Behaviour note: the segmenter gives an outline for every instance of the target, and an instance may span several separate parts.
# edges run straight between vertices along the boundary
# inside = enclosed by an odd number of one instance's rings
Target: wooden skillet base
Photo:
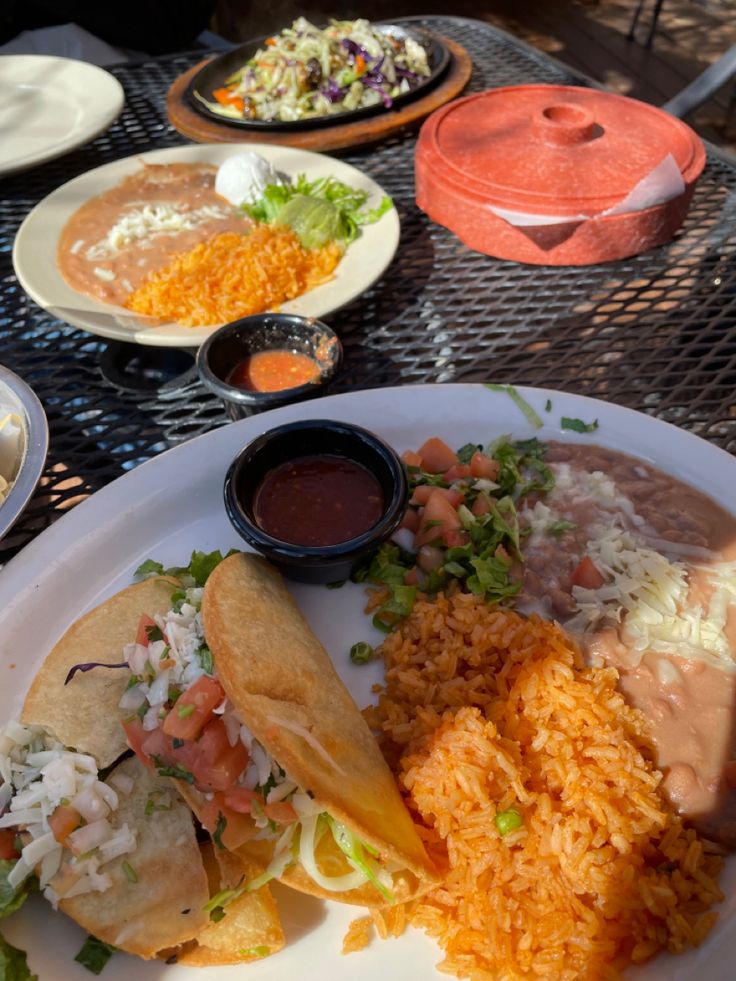
[[[442,42],[447,46],[452,56],[447,72],[438,85],[427,94],[396,110],[330,126],[323,125],[311,130],[252,130],[219,123],[199,114],[190,105],[185,93],[190,80],[207,61],[199,63],[176,79],[167,93],[167,110],[170,122],[185,137],[199,143],[241,143],[260,142],[297,147],[320,152],[362,146],[377,142],[418,124],[436,109],[460,94],[470,79],[473,63],[466,50],[454,41],[443,37]]]

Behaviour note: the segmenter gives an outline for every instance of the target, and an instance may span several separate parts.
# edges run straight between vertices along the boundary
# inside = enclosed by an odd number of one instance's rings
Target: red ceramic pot
[[[624,258],[658,247],[672,238],[687,214],[695,184],[705,165],[705,151],[701,140],[686,124],[656,108],[622,96],[578,87],[533,85],[501,88],[463,98],[436,111],[425,121],[418,140],[415,158],[417,204],[436,222],[449,228],[470,248],[499,258],[544,265],[585,265]],[[634,210],[609,215],[653,173],[658,176],[647,206],[630,205]]]

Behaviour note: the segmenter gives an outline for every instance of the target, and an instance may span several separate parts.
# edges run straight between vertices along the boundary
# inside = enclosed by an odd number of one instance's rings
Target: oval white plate
[[[94,65],[72,59],[41,55],[0,55],[0,175],[11,173],[56,157],[91,140],[102,132],[117,118],[124,104],[124,92],[119,82],[108,72]]]
[[[207,550],[242,545],[227,520],[222,501],[222,484],[229,462],[246,442],[276,424],[302,418],[331,418],[361,424],[383,435],[399,450],[414,448],[428,435],[439,435],[455,446],[474,441],[484,442],[504,433],[598,443],[635,454],[696,485],[727,507],[736,478],[736,459],[680,429],[632,411],[586,398],[540,389],[519,389],[544,420],[544,427],[534,432],[508,396],[477,385],[439,385],[367,391],[293,405],[221,428],[161,455],[99,491],[28,545],[0,574],[0,719],[17,714],[25,691],[49,648],[73,620],[111,593],[129,583],[136,565],[149,556],[171,565],[186,560],[193,549]],[[413,930],[397,940],[373,942],[366,951],[343,957],[340,952],[344,932],[361,910],[311,899],[278,887],[277,894],[288,942],[284,951],[253,966],[203,970],[134,962],[129,956],[115,955],[105,970],[105,981],[123,981],[134,973],[138,981],[154,981],[164,976],[172,981],[229,981],[250,976],[259,981],[325,981],[410,981],[446,977],[434,971],[442,953],[427,936]],[[363,611],[366,596],[360,586],[345,585],[340,591],[293,584],[294,593],[307,619],[329,652],[360,707],[371,699],[370,686],[380,677],[380,665],[352,666],[347,655],[352,642],[379,640]],[[81,981],[89,976],[72,960],[83,939],[82,931],[38,899],[2,924],[7,939],[29,950],[30,965],[42,981]],[[718,981],[731,977],[736,950],[736,858],[731,858],[722,881],[727,898],[720,906],[720,923],[702,947],[681,957],[662,956],[626,975],[637,981]],[[598,420],[601,428],[591,436],[560,431],[561,416]]]
[[[20,227],[13,247],[13,263],[20,283],[33,300],[54,316],[90,332],[119,340],[157,346],[198,346],[216,327],[182,328],[173,323],[152,326],[150,321],[116,305],[107,305],[74,290],[63,279],[56,262],[57,243],[65,222],[87,200],[118,184],[125,176],[137,172],[143,163],[205,162],[217,165],[227,158],[247,150],[257,152],[273,163],[277,170],[293,177],[304,172],[310,180],[332,175],[355,188],[368,191],[370,208],[377,206],[384,193],[380,186],[356,168],[328,156],[297,149],[260,144],[236,145],[203,144],[154,151],[122,159],[93,170],[58,188],[31,211]],[[399,218],[394,208],[374,224],[362,227],[360,235],[348,248],[332,280],[281,306],[281,312],[318,317],[323,316],[345,305],[370,287],[381,275],[392,260],[399,242]]]

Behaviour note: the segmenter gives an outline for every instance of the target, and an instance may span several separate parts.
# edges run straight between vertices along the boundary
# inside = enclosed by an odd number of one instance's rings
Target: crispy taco
[[[131,644],[124,650],[134,678],[120,701],[129,745],[161,775],[170,776],[214,840],[262,871],[242,889],[256,888],[273,877],[305,892],[360,905],[376,906],[408,899],[426,890],[438,878],[375,740],[321,644],[313,634],[278,573],[258,556],[236,553],[210,569],[204,589],[185,572],[170,612],[157,616],[144,644]]]

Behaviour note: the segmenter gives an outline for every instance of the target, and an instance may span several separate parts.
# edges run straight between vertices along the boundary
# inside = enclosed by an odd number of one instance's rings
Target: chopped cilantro
[[[521,410],[529,423],[535,428],[541,428],[543,423],[539,415],[533,408],[518,392],[513,385],[502,385],[489,383],[484,386],[492,391],[501,392],[505,392]]]
[[[153,792],[148,798],[144,810],[145,816],[151,816],[154,812],[171,810],[171,803],[158,803],[157,799],[163,796],[157,792]]]
[[[552,407],[552,401],[548,398],[545,404],[545,412],[549,413],[551,411]]]
[[[209,648],[205,645],[203,645],[198,652],[202,667],[206,674],[211,675],[213,674],[214,670],[213,656]]]
[[[74,959],[92,973],[96,975],[100,974],[117,948],[98,939],[89,935],[84,944]]]
[[[326,586],[329,589],[339,589],[345,584],[346,580],[338,580],[338,581],[327,583]]]
[[[474,454],[482,449],[482,445],[471,443],[467,443],[458,450],[457,453],[458,458],[461,464],[465,465],[469,465]]]
[[[576,523],[565,520],[559,520],[550,524],[546,529],[548,533],[558,538],[562,537],[568,530],[573,530],[578,527]]]
[[[588,433],[597,430],[599,426],[597,419],[590,423],[586,423],[580,419],[576,418],[562,417],[560,421],[561,428],[581,433]]]
[[[151,559],[148,559],[141,564],[134,572],[134,578],[139,579],[164,575],[164,568],[162,564]]]
[[[225,846],[223,845],[221,837],[227,826],[227,820],[222,812],[218,812],[218,815],[215,829],[212,835],[212,839],[219,850],[224,850]]]
[[[128,862],[124,860],[121,864],[121,867],[128,881],[134,884],[138,883],[138,876],[134,869]]]
[[[179,765],[170,765],[164,764],[160,757],[152,755],[151,758],[160,776],[167,776],[192,784],[194,783],[194,774]]]
[[[149,642],[156,642],[164,639],[162,631],[156,624],[146,626],[145,631],[148,638]]]

